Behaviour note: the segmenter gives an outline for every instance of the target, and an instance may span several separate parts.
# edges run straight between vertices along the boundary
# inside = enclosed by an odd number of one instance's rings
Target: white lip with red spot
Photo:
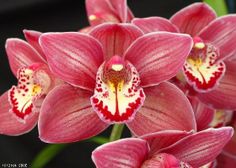
[[[117,56],[113,56],[111,60],[106,63],[102,64],[98,70],[96,80],[96,85],[95,89],[94,94],[91,98],[91,103],[99,116],[102,120],[108,123],[122,123],[131,121],[134,118],[135,114],[142,105],[145,99],[145,95],[143,90],[140,86],[140,79],[137,71],[133,65],[128,62],[124,62],[121,57]]]
[[[206,92],[210,91],[217,85],[219,81],[223,76],[226,68],[224,62],[219,60],[218,61],[219,53],[219,52],[217,48],[210,44],[206,43],[202,41],[197,41],[194,46],[191,52],[184,65],[184,74],[189,84],[194,86],[194,89],[199,92]]]

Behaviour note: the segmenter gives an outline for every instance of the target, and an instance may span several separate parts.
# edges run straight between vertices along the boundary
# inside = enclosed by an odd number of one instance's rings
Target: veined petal
[[[219,155],[223,148],[233,135],[233,129],[230,127],[221,127],[223,128],[215,129],[208,129],[194,134],[186,137],[181,140],[169,148],[162,151],[164,153],[168,153],[173,155],[177,158],[183,161],[188,163],[192,166],[195,167],[199,167],[211,162]]]
[[[140,167],[142,163],[145,159],[147,157],[148,151],[148,147],[147,142],[141,139],[133,138],[126,138],[128,139],[124,139],[109,143],[108,143],[97,148],[93,151],[92,156],[93,161],[95,164],[97,168],[136,168]]]
[[[93,90],[95,85],[95,80],[96,74],[98,67],[102,64],[103,60],[103,54],[101,46],[97,40],[92,37],[85,34],[73,32],[69,32],[65,33],[49,33],[43,34],[40,38],[40,44],[47,58],[49,66],[54,73],[63,80],[72,84],[88,90]]]
[[[99,40],[103,47],[105,55],[105,60],[109,60],[112,56],[117,55],[122,56],[123,54],[126,50],[131,44],[131,43],[139,37],[143,35],[143,33],[136,26],[129,24],[116,24],[106,23],[108,24],[103,24],[94,28],[90,33],[92,36]]]
[[[163,130],[180,130],[187,131],[196,130],[196,124],[193,111],[190,103],[186,97],[176,86],[172,84],[167,82],[163,82],[157,86],[150,87],[145,89],[144,91],[146,95],[146,99],[143,106],[136,115],[133,121],[127,124],[128,126],[134,134],[140,136],[145,134],[152,133]]]
[[[214,10],[211,7],[204,3],[195,3],[193,4],[188,6],[184,8],[178,12],[170,18],[170,21],[178,27],[181,33],[186,33],[192,35],[190,36],[195,36],[206,26],[212,21],[216,18],[216,14]]]
[[[42,141],[49,143],[66,143],[78,141],[94,136],[98,134],[108,127],[108,125],[101,121],[95,112],[94,112],[89,100],[91,96],[91,92],[80,89],[74,88],[68,85],[60,85],[51,91],[46,98],[43,104],[40,112],[39,123],[39,136]]]
[[[206,41],[207,41],[211,42],[214,46],[218,47],[220,51],[220,55],[219,59],[224,59],[234,57],[236,54],[236,49],[234,46],[236,42],[236,15],[226,15],[228,16],[223,16],[218,18],[212,22],[200,32],[199,36]]]
[[[163,31],[176,33],[178,32],[178,28],[167,19],[160,17],[149,17],[147,18],[136,18],[132,20],[132,24],[136,25],[138,27],[145,33],[147,33],[159,31]]]
[[[0,97],[0,134],[15,136],[27,133],[28,132],[34,128],[37,123],[38,119],[38,113],[37,112],[30,115],[25,119],[25,122],[19,121],[17,117],[11,112],[10,113],[11,105],[8,100],[9,100],[8,95],[8,91],[1,96]]]
[[[199,99],[203,102],[217,109],[225,109],[232,110],[236,109],[236,67],[236,63],[234,62],[225,62],[226,66],[226,71],[223,78],[220,81],[218,86],[213,90],[207,93],[204,93],[198,94]]]
[[[144,87],[155,85],[163,81],[170,79],[178,73],[182,67],[192,47],[192,39],[187,35],[183,35],[165,32],[161,32],[157,33],[150,33],[143,36],[137,39],[128,49],[125,54],[124,58],[128,60],[135,66],[138,71],[140,75],[141,81],[141,85]]]
[[[23,30],[24,35],[27,41],[30,45],[34,47],[40,55],[44,61],[46,61],[46,57],[43,52],[39,44],[39,38],[42,33],[37,31],[29,30],[25,30],[27,29]]]
[[[33,63],[41,63],[45,62],[41,59],[41,57],[35,49],[26,42],[22,40],[15,38],[9,38],[11,39],[7,39],[6,44],[5,46],[9,62],[11,69],[14,75],[16,76],[17,74],[18,69],[22,68],[23,67],[31,65]]]

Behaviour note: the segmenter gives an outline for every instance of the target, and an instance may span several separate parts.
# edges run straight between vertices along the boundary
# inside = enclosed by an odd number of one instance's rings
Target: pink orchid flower
[[[111,124],[116,123],[125,123],[135,135],[140,135],[165,129],[188,130],[195,130],[195,120],[190,103],[181,91],[171,83],[165,81],[176,75],[182,66],[192,46],[192,39],[187,35],[167,33],[153,33],[145,35],[135,26],[128,24],[113,24],[102,24],[96,27],[88,34],[74,32],[58,33],[49,33],[43,34],[40,38],[40,44],[47,58],[50,67],[54,74],[75,87],[66,85],[60,86],[53,90],[47,97],[42,105],[39,123],[39,132],[41,140],[52,143],[59,142],[71,142],[85,139],[98,134]]]
[[[116,141],[103,145],[94,150],[92,154],[92,158],[97,168],[119,168],[123,167],[130,168],[168,168],[177,167],[181,168],[184,167],[188,168],[195,167],[200,167],[214,161],[214,160],[220,153],[227,142],[229,141],[233,134],[233,130],[230,126],[217,129],[209,129],[199,132],[191,134],[185,132],[179,131],[162,131],[157,133],[149,134],[144,136],[140,139],[136,138],[129,138]]]
[[[17,78],[18,84],[7,91],[0,97],[0,134],[11,135],[18,135],[23,134],[33,129],[36,124],[38,120],[39,110],[45,95],[56,85],[59,80],[54,77],[51,73],[46,63],[44,54],[42,52],[38,43],[38,39],[41,33],[35,31],[31,31],[25,30],[24,33],[26,38],[28,42],[15,38],[7,39],[6,44],[6,50],[12,72]]]
[[[192,36],[194,43],[192,50],[187,58],[183,68],[183,72],[184,78],[179,78],[187,87],[190,86],[195,95],[203,102],[217,109],[227,109],[232,110],[236,109],[236,62],[230,60],[235,59],[236,51],[234,45],[236,42],[236,15],[229,15],[217,18],[214,10],[204,3],[195,3],[181,10],[172,16],[169,21],[163,19],[152,17],[153,18],[135,19],[131,21],[145,32],[162,31],[166,31],[186,33]]]

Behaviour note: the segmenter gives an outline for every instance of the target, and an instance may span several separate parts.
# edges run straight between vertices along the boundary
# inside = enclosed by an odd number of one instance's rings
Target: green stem
[[[110,141],[114,141],[120,139],[124,128],[124,124],[115,124],[112,129],[112,131],[110,137]]]
[[[211,6],[216,12],[218,16],[226,15],[228,12],[227,6],[225,0],[203,0],[203,2],[204,2]]]

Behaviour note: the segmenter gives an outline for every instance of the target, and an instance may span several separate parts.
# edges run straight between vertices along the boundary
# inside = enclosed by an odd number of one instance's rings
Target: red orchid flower
[[[233,130],[230,126],[217,129],[209,129],[199,132],[191,134],[187,134],[186,132],[178,131],[162,131],[157,133],[149,134],[144,136],[140,139],[136,138],[129,138],[120,140],[103,145],[94,150],[92,154],[92,158],[97,168],[118,168],[122,167],[131,168],[152,168],[189,167],[187,168],[196,167],[200,167],[205,165],[213,161],[222,150],[226,143],[229,141],[233,134]]]
[[[17,86],[12,86],[12,88],[3,94],[0,98],[0,134],[11,135],[18,135],[23,134],[33,129],[36,124],[38,120],[38,113],[43,100],[45,96],[60,80],[56,79],[51,73],[45,61],[45,57],[40,48],[38,43],[38,39],[41,33],[35,31],[31,31],[25,30],[24,33],[28,43],[22,40],[15,38],[8,39],[6,42],[6,50],[12,72],[17,78],[18,82]]]
[[[192,46],[192,41],[190,37],[186,35],[167,33],[153,33],[145,35],[135,26],[128,24],[113,24],[102,24],[96,27],[88,34],[74,32],[58,33],[49,33],[43,34],[40,38],[40,44],[47,58],[50,67],[54,74],[75,87],[66,85],[60,86],[53,90],[46,98],[42,106],[39,122],[39,133],[42,140],[48,142],[70,142],[85,139],[98,134],[111,124],[116,123],[125,123],[135,135],[140,135],[165,129],[188,130],[195,130],[195,119],[189,102],[182,92],[169,82],[163,82],[176,75],[182,66]]]
[[[234,45],[236,41],[236,15],[229,15],[217,18],[214,10],[204,3],[195,3],[181,10],[171,17],[170,22],[164,19],[156,18],[135,19],[131,22],[139,27],[145,32],[160,31],[167,31],[185,33],[190,34],[194,41],[194,45],[183,67],[184,80],[180,79],[183,83],[186,83],[186,87],[190,86],[198,98],[203,102],[218,109],[227,109],[232,110],[236,109],[236,62],[229,60],[235,59],[236,51]]]

